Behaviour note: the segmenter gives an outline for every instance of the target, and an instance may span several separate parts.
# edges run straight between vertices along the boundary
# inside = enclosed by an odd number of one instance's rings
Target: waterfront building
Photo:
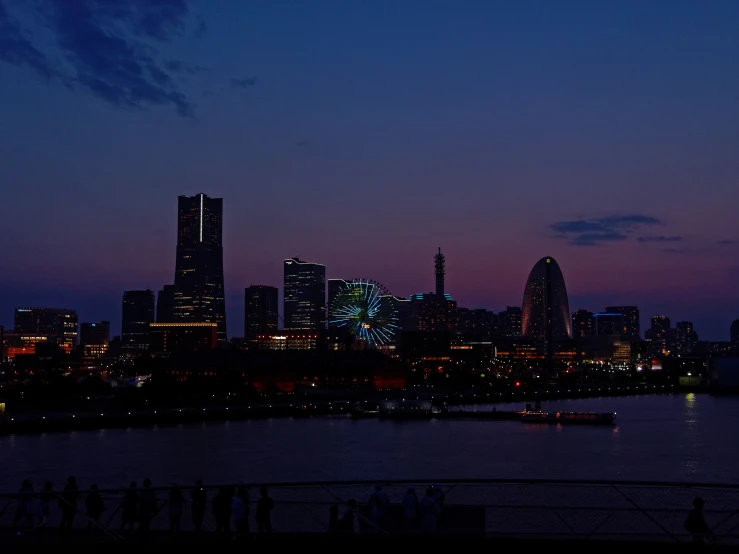
[[[600,313],[593,315],[594,325],[594,334],[598,336],[625,335],[623,331],[624,327],[624,316],[619,313]]]
[[[78,344],[78,317],[75,310],[63,309],[28,307],[16,307],[14,315],[14,332],[20,336],[22,342],[27,346],[42,342],[54,344],[69,354]]]
[[[594,314],[589,310],[581,309],[572,313],[572,332],[573,338],[580,338],[592,336],[594,333],[594,328],[595,324],[593,318]]]
[[[256,339],[256,350],[263,350],[280,351],[285,350],[316,350],[320,334],[308,331],[286,331],[270,334],[258,335]]]
[[[457,307],[456,312],[455,329],[458,335],[471,339],[483,340],[481,339],[489,340],[497,334],[497,317],[495,313],[489,310],[483,309],[470,309]]]
[[[654,341],[665,341],[671,327],[671,323],[670,318],[662,315],[658,315],[651,318],[651,326],[646,333],[646,339]]]
[[[133,290],[123,292],[121,339],[121,351],[123,357],[133,357],[141,353],[147,352],[149,348],[150,331],[149,324],[155,322],[155,296],[152,290]]]
[[[222,224],[223,216],[223,198],[211,198],[202,193],[191,197],[185,196],[178,196],[178,225],[173,309],[172,318],[174,322],[216,323],[218,328],[218,340],[226,341],[225,297],[223,271]]]
[[[730,341],[735,348],[739,346],[739,318],[738,320],[733,321],[730,327]]]
[[[218,342],[218,324],[214,322],[176,322],[172,323],[150,323],[150,349],[153,354],[160,355],[166,355],[178,352],[209,351],[216,349]]]
[[[284,260],[284,282],[283,317],[285,330],[307,331],[317,335],[321,330],[326,328],[326,289],[325,268],[323,264],[312,263],[303,261],[296,257]]]
[[[697,347],[698,337],[694,329],[693,323],[688,321],[677,322],[675,329],[674,352],[675,355],[683,357],[692,355]]]
[[[620,334],[628,336],[634,339],[641,339],[640,326],[640,312],[638,307],[634,306],[610,306],[605,308],[605,313],[617,313],[623,315],[623,327]]]
[[[110,321],[102,321],[95,323],[88,323],[84,322],[80,324],[80,330],[79,337],[82,350],[83,358],[86,363],[91,363],[104,357],[107,353],[110,340]]]
[[[511,338],[520,337],[522,329],[522,312],[521,307],[515,306],[508,306],[506,309],[498,314],[499,334],[504,337]]]
[[[571,333],[570,313],[566,288],[564,278],[557,262],[551,257],[543,257],[535,264],[528,277],[525,288],[522,306],[522,335],[531,341],[546,353],[547,357],[551,357],[559,342],[570,337]]]
[[[256,340],[258,336],[263,335],[276,334],[278,329],[278,290],[276,287],[260,285],[251,285],[245,289],[245,310],[244,337],[247,345]]]

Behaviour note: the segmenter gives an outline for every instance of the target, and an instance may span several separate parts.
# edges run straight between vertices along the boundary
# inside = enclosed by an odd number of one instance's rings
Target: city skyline
[[[414,5],[290,6],[295,18],[284,18],[285,5],[248,3],[220,12],[207,2],[178,2],[156,28],[136,33],[131,12],[105,13],[89,2],[90,17],[70,19],[66,3],[56,3],[48,20],[16,3],[0,2],[0,25],[16,42],[18,56],[0,57],[4,86],[0,101],[11,106],[0,142],[0,157],[8,190],[0,206],[0,230],[4,238],[0,267],[0,324],[10,328],[15,305],[77,309],[80,322],[110,320],[112,334],[120,334],[122,291],[159,289],[172,281],[177,195],[224,197],[224,270],[229,336],[243,335],[243,289],[251,284],[281,286],[283,259],[295,256],[326,265],[326,278],[358,277],[378,280],[398,297],[435,290],[428,257],[441,245],[447,259],[446,289],[462,307],[499,310],[519,305],[529,268],[544,254],[558,259],[567,283],[571,310],[588,309],[598,314],[608,305],[640,306],[642,331],[655,314],[693,323],[701,339],[728,340],[730,323],[739,317],[739,241],[732,207],[739,203],[736,175],[739,82],[736,67],[738,5],[734,2],[650,4],[623,2],[545,4],[540,2]],[[147,52],[149,67],[166,72],[165,84],[119,71],[127,52]],[[126,49],[122,56],[104,46],[113,26]],[[107,93],[94,83],[108,83]]]

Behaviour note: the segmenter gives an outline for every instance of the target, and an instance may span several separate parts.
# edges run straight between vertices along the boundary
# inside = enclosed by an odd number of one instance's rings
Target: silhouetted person
[[[702,498],[698,497],[693,500],[694,507],[686,518],[684,525],[685,530],[692,534],[695,543],[704,543],[705,539],[710,537],[710,530],[703,514],[703,510],[705,502]]]
[[[341,531],[341,527],[339,517],[339,506],[336,504],[332,504],[329,509],[329,533],[337,533]]]
[[[99,519],[103,512],[104,508],[104,504],[101,496],[98,490],[98,486],[94,484],[90,487],[90,491],[85,500],[85,506],[87,515],[90,520],[88,523],[88,529],[99,528]]]
[[[415,527],[418,515],[419,503],[414,487],[409,486],[403,499],[403,506],[404,510],[403,512],[406,529],[412,529]]]
[[[179,533],[181,526],[181,519],[184,508],[185,499],[180,488],[175,483],[170,491],[168,500],[169,504],[170,531],[174,533]]]
[[[387,509],[390,504],[390,500],[387,494],[382,490],[382,486],[377,485],[374,492],[370,497],[368,505],[371,509],[371,515],[373,522],[377,525],[381,525],[386,515]]]
[[[230,490],[226,487],[221,487],[213,500],[213,513],[216,523],[216,532],[222,533],[227,536],[230,534],[231,504],[232,502],[232,495]]]
[[[121,515],[122,527],[125,531],[126,528],[133,530],[138,517],[139,497],[136,482],[131,482],[128,489],[125,494],[122,504],[122,517]]]
[[[30,494],[33,490],[33,485],[29,479],[23,479],[21,487],[16,502],[16,512],[12,527],[15,528],[22,522],[27,525],[30,517],[32,520],[32,512],[31,508],[32,498]]]
[[[72,528],[77,505],[78,487],[74,476],[69,476],[60,497],[61,518],[60,529],[64,532],[68,531]]]
[[[420,504],[421,526],[421,530],[428,532],[436,531],[439,512],[439,508],[435,494],[435,490],[431,487],[427,487],[426,494]]]
[[[340,521],[340,528],[343,533],[347,533],[351,534],[355,533],[355,514],[357,506],[357,503],[355,499],[349,499],[347,502],[347,509],[342,517]]]
[[[437,517],[437,528],[443,527],[445,522],[444,505],[445,495],[441,486],[439,485],[434,485],[433,490],[434,488],[435,509]]]
[[[156,496],[154,491],[151,487],[152,483],[149,478],[143,480],[143,487],[140,494],[139,511],[139,531],[144,532],[148,532],[150,529],[150,523],[156,511]]]
[[[249,512],[249,501],[247,489],[241,484],[236,490],[232,500],[232,513],[237,533],[245,533],[249,531],[249,524],[248,520]]]
[[[51,504],[54,497],[53,486],[53,482],[47,481],[44,485],[44,487],[39,499],[39,504],[40,504],[38,512],[42,523],[47,522],[51,511]]]
[[[260,490],[260,497],[257,503],[257,505],[255,517],[259,533],[266,532],[272,532],[271,519],[271,512],[274,507],[273,499],[269,496],[268,491],[266,486],[262,486]]]
[[[202,528],[204,516],[206,510],[207,498],[206,492],[203,486],[202,480],[198,480],[196,483],[196,488],[191,491],[191,507],[193,524],[196,530],[200,531]]]

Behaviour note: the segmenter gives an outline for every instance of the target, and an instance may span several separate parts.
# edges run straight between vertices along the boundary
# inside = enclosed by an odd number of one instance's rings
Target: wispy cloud
[[[683,242],[683,236],[669,236],[659,235],[657,236],[641,236],[637,238],[637,241],[641,243],[672,243]]]
[[[590,246],[627,240],[636,230],[644,227],[659,226],[663,225],[662,221],[654,217],[641,214],[628,214],[597,218],[562,221],[552,224],[550,228],[556,237],[569,240],[571,245],[580,246]]]
[[[0,0],[0,60],[11,65],[28,67],[38,75],[48,80],[56,80],[74,88],[83,90],[116,107],[131,109],[144,109],[155,106],[172,107],[183,117],[194,118],[194,106],[181,89],[176,77],[178,73],[192,71],[192,67],[176,60],[161,60],[156,46],[170,41],[181,33],[189,16],[189,9],[185,0],[160,0],[149,2],[119,2],[103,0],[80,0],[39,3],[39,9],[26,13],[38,18],[36,28],[45,27],[54,39],[63,63],[58,63],[53,54],[42,50],[33,34],[25,30],[8,10],[9,3]]]
[[[45,56],[33,43],[31,39],[15,17],[11,15],[2,0],[0,0],[0,61],[17,66],[24,66],[28,67],[47,80],[55,76],[56,72],[51,66]]]
[[[732,239],[722,239],[716,241],[716,244],[722,246],[730,246],[739,244],[739,241]]]
[[[257,83],[257,77],[251,77],[247,78],[231,78],[231,85],[232,87],[244,89],[252,87]]]

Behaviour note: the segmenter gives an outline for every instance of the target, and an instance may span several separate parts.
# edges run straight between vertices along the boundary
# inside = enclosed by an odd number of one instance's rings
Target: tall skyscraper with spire
[[[436,293],[437,296],[444,297],[445,266],[445,256],[441,252],[440,246],[438,252],[435,256]]]
[[[223,270],[222,226],[223,206],[222,198],[211,198],[202,193],[191,197],[178,196],[178,226],[172,319],[176,322],[216,323],[218,340],[226,340],[225,300]]]
[[[456,303],[449,294],[445,293],[445,257],[439,248],[434,258],[436,289],[435,293],[418,293],[410,296],[410,322],[409,329],[427,332],[443,332],[448,333],[452,331],[457,307]]]

